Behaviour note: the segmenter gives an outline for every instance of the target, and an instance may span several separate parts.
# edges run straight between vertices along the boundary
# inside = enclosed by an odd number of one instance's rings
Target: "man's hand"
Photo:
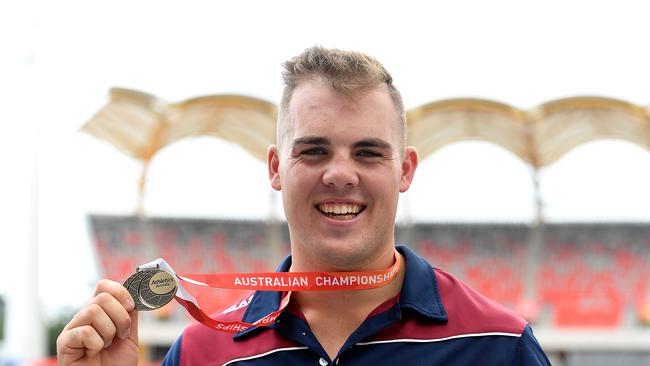
[[[57,353],[59,365],[136,365],[138,357],[138,316],[132,299],[128,291],[119,283],[108,280],[102,280],[97,283],[95,294],[91,301],[82,308],[65,327],[57,340]]]

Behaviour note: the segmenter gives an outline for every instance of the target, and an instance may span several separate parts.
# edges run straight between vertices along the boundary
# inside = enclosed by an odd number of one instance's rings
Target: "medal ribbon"
[[[176,301],[184,307],[195,320],[213,329],[227,332],[236,333],[253,327],[266,326],[274,323],[289,303],[292,291],[331,291],[373,289],[385,286],[393,280],[400,269],[399,262],[396,257],[395,263],[390,267],[384,270],[360,272],[281,272],[247,273],[205,274],[177,274],[166,261],[160,258],[139,267],[139,269],[156,268],[169,272],[178,280],[178,288],[175,297]],[[183,282],[191,283],[196,285],[217,288],[248,290],[281,291],[286,292],[282,299],[278,309],[253,323],[237,321],[221,321],[213,319],[202,311],[196,299],[182,286]],[[230,308],[222,313],[230,312]]]

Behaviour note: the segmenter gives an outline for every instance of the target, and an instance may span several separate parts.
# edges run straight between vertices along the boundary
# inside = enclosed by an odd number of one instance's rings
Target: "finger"
[[[121,284],[117,282],[105,279],[103,279],[97,283],[95,291],[95,295],[102,293],[107,293],[111,295],[121,303],[128,313],[136,307],[131,296],[126,288]]]
[[[128,338],[132,340],[135,344],[138,344],[138,313],[140,313],[136,310],[134,310],[129,313],[130,319],[130,329],[128,329]]]
[[[109,316],[101,305],[93,302],[81,311],[87,313],[83,316],[91,320],[90,326],[98,333],[103,340],[103,348],[110,347],[117,332],[117,328],[113,320]]]
[[[63,331],[57,339],[57,352],[63,360],[75,361],[86,355],[90,357],[94,356],[104,348],[104,342],[102,338],[91,325],[86,325],[84,326],[78,327]]]
[[[93,305],[98,305],[108,318],[114,328],[115,328],[113,334],[107,333],[106,336],[110,336],[112,341],[112,339],[117,333],[117,336],[123,339],[129,336],[131,325],[131,318],[125,307],[114,297],[106,292],[102,292],[93,298],[87,308],[94,308]],[[93,318],[93,325],[98,321],[102,314],[96,313],[91,314],[98,316]],[[102,324],[107,331],[110,331],[110,324]],[[100,332],[103,337],[105,335]]]
[[[123,339],[129,336],[131,325],[131,318],[128,311],[119,300],[106,292],[102,292],[96,296],[91,300],[91,304],[96,304],[100,306],[114,326],[117,336]]]
[[[138,344],[138,312],[135,308],[135,304],[130,293],[128,291],[123,285],[117,282],[108,280],[102,280],[97,283],[95,294],[105,292],[110,294],[121,303],[124,308],[128,313],[130,320],[127,324],[120,323],[116,325],[118,330],[117,336],[121,338],[130,338],[134,343]],[[120,317],[124,314],[120,312]],[[123,320],[124,322],[124,318],[119,318]]]
[[[114,297],[110,293],[102,292],[97,295],[81,310],[77,313],[64,329],[70,329],[87,325],[96,326],[98,331],[105,341],[110,344],[116,335],[121,338],[128,337],[131,326],[131,318],[129,314],[122,304]]]

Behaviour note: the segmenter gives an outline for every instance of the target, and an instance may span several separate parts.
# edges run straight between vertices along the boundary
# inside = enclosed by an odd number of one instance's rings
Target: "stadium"
[[[650,172],[650,108],[648,98],[647,5],[639,2],[549,2],[534,4],[508,0],[493,2],[464,1],[451,2],[329,1],[327,6],[280,1],[206,2],[190,0],[181,4],[154,1],[98,3],[30,1],[0,4],[0,34],[4,34],[0,70],[0,159],[5,173],[1,181],[0,302],[0,366],[54,366],[55,341],[64,324],[93,294],[96,282],[103,277],[122,283],[142,264],[163,257],[180,273],[232,273],[272,271],[289,252],[289,237],[279,195],[268,187],[265,162],[268,145],[274,143],[282,61],[315,44],[365,52],[384,62],[402,93],[407,111],[408,143],[418,149],[421,163],[413,186],[399,200],[395,240],[527,320],[554,366],[650,365]],[[184,328],[195,320],[174,300],[161,309],[140,314],[139,366],[157,365]],[[187,286],[206,312],[217,312],[248,294],[244,291]]]
[[[525,317],[533,325],[541,343],[556,365],[640,364],[650,362],[650,355],[646,351],[650,305],[649,263],[650,259],[650,225],[641,223],[546,223],[540,206],[535,219],[528,223],[402,223],[397,228],[397,243],[406,243],[436,266],[455,274],[485,295]],[[560,158],[573,148],[586,142],[606,138],[626,140],[647,148],[650,123],[647,110],[615,99],[592,97],[572,97],[546,103],[534,109],[534,113],[487,100],[456,99],[436,102],[408,111],[409,143],[418,147],[423,159],[445,145],[464,140],[483,140],[500,145],[533,166],[533,171]],[[286,224],[276,219],[256,221],[147,217],[140,206],[141,216],[118,216],[92,215],[89,219],[97,260],[107,278],[118,280],[128,277],[138,265],[161,256],[182,273],[213,273],[268,272],[290,250]],[[113,89],[109,102],[82,129],[112,143],[124,152],[144,161],[142,183],[146,181],[146,168],[156,151],[181,138],[197,135],[197,130],[236,142],[252,154],[261,156],[273,137],[276,109],[269,103],[243,96],[207,96],[169,106],[174,113],[149,112],[150,120],[142,119],[150,105],[164,105],[152,95],[124,89]],[[143,320],[141,335],[145,357],[152,361],[161,358],[190,319],[182,307],[172,303]],[[219,311],[246,295],[240,291],[207,289],[197,286],[192,289],[204,309]],[[148,139],[154,129],[159,131],[159,140]],[[123,141],[141,141],[144,145],[127,145]],[[144,150],[151,155],[138,156]],[[141,195],[146,185],[140,184]]]

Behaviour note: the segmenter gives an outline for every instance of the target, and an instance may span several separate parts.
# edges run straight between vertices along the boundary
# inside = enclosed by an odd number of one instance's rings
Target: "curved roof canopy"
[[[530,110],[521,110],[508,105],[487,100],[475,99],[453,99],[434,102],[408,111],[409,131],[408,142],[417,147],[423,158],[447,144],[462,140],[473,139],[485,140],[501,146],[536,168],[551,164],[575,147],[589,141],[605,138],[616,138],[630,141],[648,149],[650,145],[650,123],[649,112],[644,108],[622,101],[609,98],[586,96],[580,96],[550,101]]]
[[[452,99],[433,102],[407,111],[408,131],[408,144],[417,147],[422,160],[447,144],[459,141],[475,139],[492,142],[508,150],[537,170],[556,161],[573,148],[583,143],[602,138],[615,138],[627,140],[650,150],[650,112],[645,108],[617,99],[589,96],[578,96],[550,101],[529,110],[521,110],[503,103],[481,99]],[[124,153],[142,161],[143,165],[139,185],[137,212],[143,214],[143,200],[148,167],[155,154],[166,146],[186,137],[210,135],[237,143],[258,159],[266,161],[267,147],[275,141],[277,106],[270,102],[242,95],[214,95],[190,99],[179,103],[168,103],[150,94],[122,88],[112,88],[110,92],[110,100],[83,126],[82,130],[107,141]]]
[[[551,164],[578,145],[600,138],[616,138],[629,141],[650,149],[650,114],[647,109],[627,102],[610,98],[587,96],[579,96],[550,101],[529,110],[521,110],[509,105],[482,99],[451,99],[433,102],[407,111],[408,129],[408,143],[417,147],[422,160],[445,145],[462,140],[475,139],[488,141],[501,146],[536,168]],[[110,100],[83,126],[82,130],[107,141],[124,153],[147,163],[161,149],[183,138],[194,136],[211,135],[237,143],[258,159],[265,160],[268,145],[274,143],[277,106],[267,101],[242,95],[214,95],[190,99],[179,103],[168,103],[152,95],[130,89],[114,88],[110,90]]]
[[[195,136],[211,135],[237,143],[257,158],[265,160],[268,146],[275,141],[275,129],[277,109],[274,104],[257,98],[235,95],[214,95],[190,99],[179,103],[168,103],[152,95],[137,91],[113,87],[110,91],[110,100],[83,126],[82,130],[107,141],[124,153],[137,159],[147,162],[151,160],[156,153],[165,147],[183,138]]]

